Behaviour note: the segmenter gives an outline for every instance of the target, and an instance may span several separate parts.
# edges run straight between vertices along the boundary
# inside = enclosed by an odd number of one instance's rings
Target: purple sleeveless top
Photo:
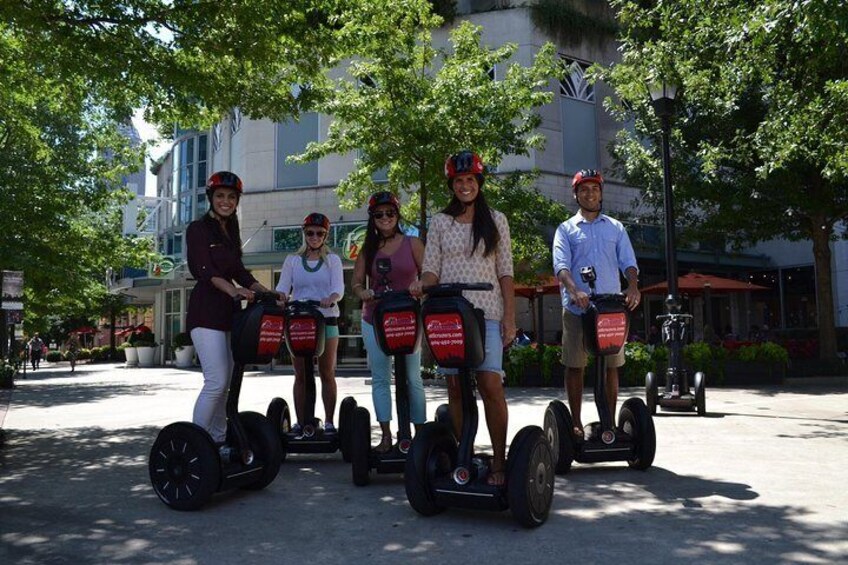
[[[392,255],[387,255],[381,250],[377,250],[369,275],[369,288],[377,292],[385,289],[380,283],[382,275],[377,272],[377,260],[383,258],[390,258],[393,267],[387,277],[392,290],[405,290],[409,288],[410,284],[416,280],[419,274],[412,251],[411,240],[409,236],[405,236],[399,248]],[[362,319],[368,323],[372,323],[375,301],[364,303]]]

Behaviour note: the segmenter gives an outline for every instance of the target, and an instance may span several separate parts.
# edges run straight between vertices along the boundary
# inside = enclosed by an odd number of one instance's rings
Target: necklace
[[[307,259],[306,254],[301,256],[302,260],[302,265],[305,271],[312,273],[316,272],[322,267],[323,263],[323,257],[319,258],[318,262],[315,267],[309,266]]]

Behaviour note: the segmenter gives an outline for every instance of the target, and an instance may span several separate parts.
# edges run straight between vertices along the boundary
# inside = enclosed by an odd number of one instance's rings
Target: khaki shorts
[[[562,339],[562,362],[565,367],[570,368],[585,368],[588,357],[587,351],[584,345],[584,335],[581,317],[572,313],[565,308],[562,315],[562,326],[563,330]],[[615,368],[623,366],[625,362],[624,347],[618,354],[606,356],[607,368]]]

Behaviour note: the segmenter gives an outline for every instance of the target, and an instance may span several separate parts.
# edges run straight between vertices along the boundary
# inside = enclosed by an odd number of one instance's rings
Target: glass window
[[[319,127],[319,117],[317,113],[312,112],[303,114],[298,122],[292,121],[277,123],[277,160],[276,183],[279,188],[291,188],[311,186],[318,186],[318,165],[317,161],[301,164],[288,162],[287,158],[292,155],[300,154],[305,150],[308,143],[318,141]]]
[[[595,112],[595,102],[594,87],[586,81],[585,72],[588,68],[588,64],[563,57],[562,61],[566,68],[567,76],[560,81],[560,101],[562,126],[564,167],[569,172],[584,168],[597,168],[599,164],[598,136]]]
[[[191,137],[186,140],[184,162],[185,164],[189,164],[194,162],[194,154],[195,138]]]
[[[294,228],[274,228],[273,233],[273,249],[276,251],[295,251],[302,245],[302,231],[300,227],[296,227]]]
[[[182,256],[183,252],[183,234],[174,234],[174,255]]]
[[[208,207],[209,203],[205,193],[196,195],[196,213],[198,218],[199,218],[208,211]]]

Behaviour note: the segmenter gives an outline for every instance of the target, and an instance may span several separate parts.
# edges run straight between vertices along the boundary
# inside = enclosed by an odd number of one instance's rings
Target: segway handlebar
[[[626,299],[625,295],[622,293],[608,293],[604,294],[590,294],[590,301],[595,302],[617,302],[624,303]]]
[[[674,320],[683,318],[684,319],[691,319],[694,317],[692,314],[676,313],[670,314],[663,314],[656,316],[656,319],[661,320],[668,320],[666,319]]]
[[[308,299],[303,300],[289,300],[286,302],[286,306],[306,306],[321,307],[320,301]],[[332,308],[337,304],[332,302],[329,307]]]
[[[257,303],[269,305],[273,305],[281,299],[278,293],[273,291],[254,291],[254,299],[251,303]],[[246,298],[240,295],[235,295],[232,299],[234,303],[239,304]]]
[[[441,283],[423,289],[423,293],[431,297],[458,296],[464,291],[490,291],[495,287],[490,283]]]
[[[412,297],[411,293],[407,290],[382,290],[384,291],[374,292],[374,300],[380,300],[385,298],[398,297]]]

